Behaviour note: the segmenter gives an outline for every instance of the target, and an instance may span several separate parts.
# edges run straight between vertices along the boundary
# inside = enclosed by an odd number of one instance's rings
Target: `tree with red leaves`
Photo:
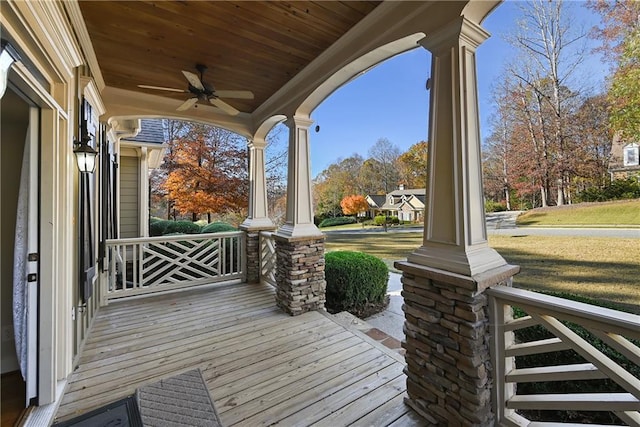
[[[173,200],[175,209],[182,214],[190,214],[195,222],[201,214],[211,215],[215,213],[222,214],[246,209],[248,202],[247,159],[246,140],[238,135],[223,129],[196,123],[188,123],[179,136],[171,142],[172,167],[163,185],[169,199]]]
[[[342,210],[345,215],[357,215],[358,213],[365,212],[369,209],[369,205],[364,196],[360,195],[351,195],[344,197],[340,203]]]

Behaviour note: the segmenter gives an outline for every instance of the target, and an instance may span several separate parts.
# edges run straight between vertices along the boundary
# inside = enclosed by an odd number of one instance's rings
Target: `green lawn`
[[[586,203],[556,207],[540,208],[529,211],[519,216],[516,223],[520,226],[584,226],[591,225],[599,227],[640,227],[640,199],[635,200],[595,203]]]
[[[573,293],[611,301],[630,307],[635,313],[640,314],[640,243],[637,239],[528,236],[519,237],[501,236],[489,236],[489,242],[509,263],[521,265],[521,273],[514,278],[514,286],[534,290],[549,290]],[[403,259],[422,243],[422,233],[371,233],[333,234],[327,235],[326,246],[327,250],[351,250],[360,251],[374,255],[382,259],[391,266],[395,260]]]

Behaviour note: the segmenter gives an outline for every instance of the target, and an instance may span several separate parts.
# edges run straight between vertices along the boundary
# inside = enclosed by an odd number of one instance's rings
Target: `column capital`
[[[292,116],[285,121],[285,124],[290,128],[294,126],[301,128],[303,128],[308,129],[314,122],[311,118],[304,116]]]
[[[248,143],[248,147],[250,148],[263,149],[266,147],[267,143],[265,139],[263,138],[257,137],[252,138]]]
[[[466,45],[475,49],[487,39],[491,36],[486,30],[479,25],[469,20],[463,16],[461,16],[442,27],[435,32],[420,40],[418,43],[431,52],[436,53],[443,49],[449,48],[461,40]]]

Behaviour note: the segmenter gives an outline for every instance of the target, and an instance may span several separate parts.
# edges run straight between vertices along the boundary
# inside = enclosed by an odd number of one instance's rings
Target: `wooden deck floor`
[[[406,387],[403,358],[361,334],[341,326],[324,313],[314,312],[295,317],[283,314],[275,305],[273,291],[269,286],[243,284],[214,289],[193,291],[116,303],[104,308],[98,313],[75,372],[71,378],[56,417],[63,420],[131,394],[140,386],[195,368],[201,369],[223,424],[227,426],[254,426],[263,425],[300,426],[313,425],[406,426],[421,425],[421,420],[403,403]]]

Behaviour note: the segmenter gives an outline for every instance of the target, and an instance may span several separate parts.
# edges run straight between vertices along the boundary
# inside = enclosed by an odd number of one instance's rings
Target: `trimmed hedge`
[[[170,233],[187,234],[196,234],[200,233],[200,226],[190,221],[168,221],[169,223],[165,231],[165,235]]]
[[[231,225],[227,223],[221,222],[216,222],[205,225],[200,232],[204,234],[205,233],[217,233],[222,232],[237,231],[237,229]]]
[[[326,304],[326,308],[332,313],[347,311],[357,316],[361,316],[371,310],[372,306],[379,306],[378,311],[385,308],[388,301],[386,296],[389,273],[385,263],[374,256],[360,252],[348,251],[334,251],[325,254]]]
[[[566,381],[523,383],[518,383],[518,392],[522,394],[580,393],[601,393],[620,392],[624,391],[613,381],[606,379],[599,380]],[[527,417],[533,420],[540,421],[574,422],[587,419],[593,422],[608,424],[616,422],[617,418],[608,412],[524,411]],[[553,352],[516,357],[516,365],[518,369],[537,367],[586,363],[585,359],[571,350]],[[640,379],[640,367],[607,345],[597,337],[579,325],[563,321],[562,323],[605,355],[617,363],[635,377]],[[538,325],[515,331],[516,342],[527,342],[552,338],[556,337],[541,325]],[[556,292],[542,292],[549,295],[620,311],[629,311],[624,308],[612,303],[572,294]],[[516,306],[513,310],[514,318],[520,318],[527,314]],[[636,345],[640,347],[640,341],[630,340]]]
[[[164,220],[156,220],[149,223],[149,234],[151,237],[164,236],[167,232],[167,228],[172,221]]]
[[[348,216],[340,217],[328,218],[322,220],[318,226],[320,228],[332,226],[336,226],[357,223],[356,218]]]

